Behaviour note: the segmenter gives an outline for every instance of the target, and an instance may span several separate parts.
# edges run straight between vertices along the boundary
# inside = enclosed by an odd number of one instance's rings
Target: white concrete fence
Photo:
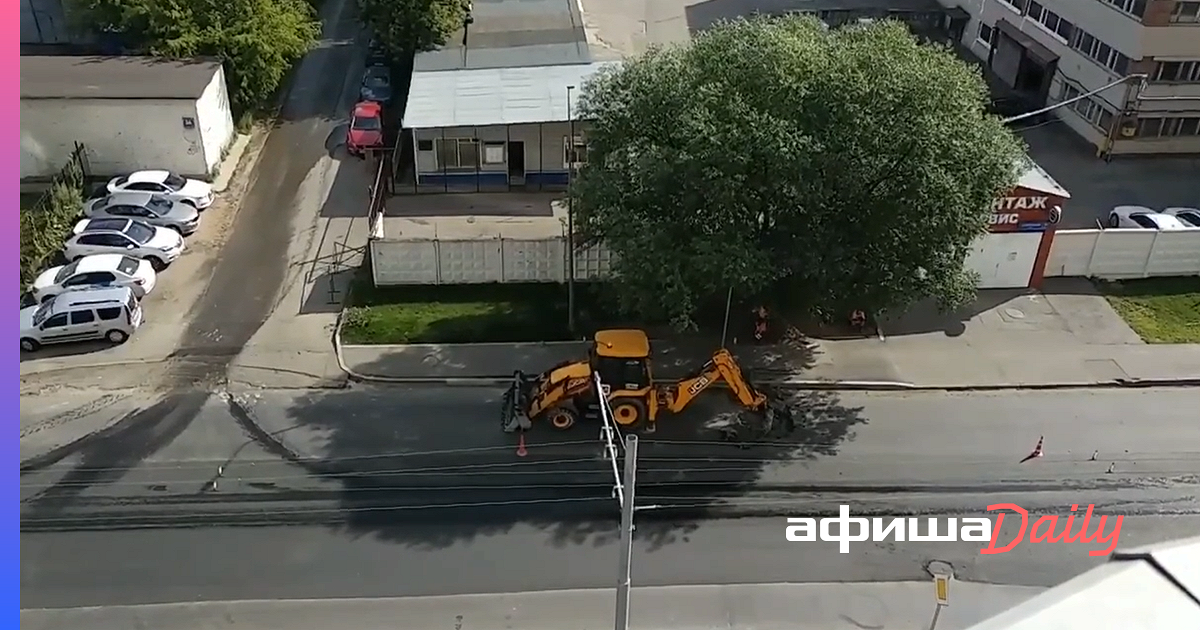
[[[1200,228],[1170,231],[1138,229],[1106,229],[1064,230],[1057,232],[1046,268],[1045,276],[1063,276],[1088,277],[1113,280],[1168,276],[1187,276],[1200,275]]]
[[[398,240],[376,239],[369,241],[374,283],[378,286],[448,284],[565,282],[567,278],[567,247],[565,237],[537,239],[496,238],[485,240]],[[609,272],[611,259],[610,252],[602,246],[579,251],[576,256],[576,279],[582,281],[599,279]]]
[[[567,275],[567,249],[564,237],[539,239],[519,239],[499,238],[484,240],[405,240],[375,239],[369,242],[374,281],[377,286],[541,282],[564,282]],[[1158,231],[1135,229],[1061,230],[1057,233],[1046,270],[1046,276],[1080,276],[1114,280],[1160,276],[1183,276],[1200,275],[1200,230]],[[599,246],[578,252],[576,260],[576,280],[602,279],[610,270],[612,257],[606,248]]]

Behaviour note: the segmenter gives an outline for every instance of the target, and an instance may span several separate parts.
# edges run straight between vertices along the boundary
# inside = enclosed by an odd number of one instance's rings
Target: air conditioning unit
[[[1131,138],[1136,135],[1137,127],[1135,122],[1126,122],[1121,125],[1120,130],[1120,135],[1125,138]]]

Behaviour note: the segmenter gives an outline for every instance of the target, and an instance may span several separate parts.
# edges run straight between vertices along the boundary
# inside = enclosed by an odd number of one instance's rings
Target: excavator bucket
[[[794,427],[794,419],[792,410],[785,397],[768,387],[755,387],[765,397],[766,401],[760,408],[752,411],[753,416],[747,419],[754,440],[769,436],[779,428],[784,435],[791,433]]]
[[[503,397],[502,404],[502,430],[507,433],[531,429],[531,421],[524,410],[528,409],[529,399],[537,382],[537,378],[532,378],[519,370],[514,373],[513,380]]]

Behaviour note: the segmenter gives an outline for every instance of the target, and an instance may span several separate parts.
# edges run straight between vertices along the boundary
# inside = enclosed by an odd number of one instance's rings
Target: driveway
[[[267,135],[254,169],[238,178],[244,182],[243,194],[229,194],[224,206],[206,210],[200,234],[188,240],[189,252],[164,273],[161,286],[147,301],[147,327],[128,343],[116,348],[102,346],[65,348],[22,361],[23,384],[69,381],[74,386],[100,384],[111,389],[145,384],[146,370],[117,368],[113,363],[167,362],[171,369],[160,366],[157,372],[171,385],[219,378],[275,308],[289,266],[288,251],[297,228],[294,224],[296,206],[314,193],[311,187],[302,186],[320,159],[327,158],[326,140],[345,113],[346,94],[353,91],[357,73],[345,70],[361,64],[361,52],[353,41],[361,30],[351,0],[330,0],[322,9],[324,29],[320,44],[301,61],[281,111],[279,125]],[[318,206],[329,192],[326,186],[316,188]],[[105,370],[95,369],[95,364],[108,364]]]
[[[1025,130],[1019,134],[1028,144],[1031,157],[1068,190],[1071,196],[1064,207],[1061,229],[1096,228],[1096,219],[1104,219],[1114,205],[1141,205],[1157,208],[1176,206],[1194,206],[1200,203],[1200,187],[1195,180],[1200,170],[1200,159],[1193,157],[1118,157],[1107,163],[1095,157],[1095,148],[1086,144],[1059,121]]]

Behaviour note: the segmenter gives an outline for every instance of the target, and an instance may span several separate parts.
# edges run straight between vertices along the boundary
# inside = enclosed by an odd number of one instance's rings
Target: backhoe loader
[[[650,365],[651,352],[649,340],[644,331],[635,329],[598,330],[585,360],[561,363],[540,374],[531,376],[518,371],[504,398],[502,426],[505,433],[529,429],[534,421],[545,421],[558,430],[571,429],[581,417],[600,417],[594,375],[598,375],[615,423],[625,429],[653,432],[660,416],[681,412],[710,386],[723,381],[735,399],[747,410],[761,416],[765,432],[769,432],[778,414],[788,412],[786,407],[771,400],[747,381],[732,354],[724,349],[717,350],[706,363],[684,379],[670,383],[655,382]]]

